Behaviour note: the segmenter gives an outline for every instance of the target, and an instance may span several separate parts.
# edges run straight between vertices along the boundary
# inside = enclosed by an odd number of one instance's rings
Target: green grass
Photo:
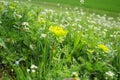
[[[96,9],[105,10],[113,12],[120,12],[120,8],[119,4],[120,6],[120,1],[118,0],[112,1],[114,0],[85,0],[85,4],[82,5],[88,8],[91,8]],[[72,0],[74,1],[70,0],[34,0],[36,1],[43,2],[52,3],[56,3],[57,5],[57,3],[70,5],[71,6],[77,6],[81,7],[81,4],[79,0]]]
[[[104,1],[103,2],[99,2],[99,4],[97,4],[97,1],[95,4],[94,1],[88,1],[83,5],[80,4],[78,0],[72,1],[74,2],[63,0],[31,0],[31,2],[26,1],[24,0],[20,0],[20,2],[24,2],[26,4],[30,4],[36,6],[36,5],[43,9],[47,8],[48,9],[53,9],[59,12],[60,10],[61,12],[65,11],[66,8],[72,8],[72,9],[76,7],[78,7],[84,9],[84,11],[86,11],[92,13],[94,12],[95,13],[102,15],[107,14],[109,16],[116,17],[120,16],[119,11],[119,9],[120,8],[115,5],[111,5],[112,3],[111,1],[111,4],[108,3]],[[102,5],[98,7],[101,7],[99,8],[97,7],[98,5]],[[105,6],[107,3],[109,6]],[[117,10],[118,8],[118,11],[115,11],[116,8]],[[108,9],[113,9],[111,11]],[[113,8],[110,7],[114,6]],[[57,5],[60,4],[60,6]],[[59,8],[62,7],[62,9]],[[103,4],[104,6],[102,6]],[[115,6],[117,7],[115,8],[115,7]],[[96,4],[96,7],[95,5]],[[89,6],[90,5],[92,6]],[[107,8],[108,7],[110,8]],[[107,9],[104,9],[105,8]]]
[[[110,0],[86,0],[85,5],[86,7],[90,7],[95,9],[99,9],[106,10],[114,12],[120,12],[120,5],[119,7],[120,3],[120,0],[114,0],[116,1]]]
[[[119,14],[113,11],[109,12],[102,10],[90,8],[86,8],[80,5],[80,8],[76,9],[75,3],[62,1],[60,6],[57,6],[57,2],[49,2],[37,1],[39,0],[29,2],[24,0],[19,2],[8,1],[8,4],[0,2],[0,79],[7,80],[62,80],[65,78],[72,78],[71,74],[74,73],[82,80],[106,80],[107,77],[110,80],[116,80],[120,78],[120,70],[119,66],[120,62],[120,43],[119,45],[120,37],[120,17],[118,16],[115,18],[105,13],[113,14]]]

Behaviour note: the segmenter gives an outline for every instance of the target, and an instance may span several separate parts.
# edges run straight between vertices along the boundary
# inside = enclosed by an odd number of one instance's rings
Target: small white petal
[[[27,69],[27,72],[30,72],[30,69]]]
[[[32,72],[34,73],[35,71],[33,68]]]
[[[29,68],[33,69],[33,68],[37,69],[38,67],[34,65],[30,65],[32,66]]]

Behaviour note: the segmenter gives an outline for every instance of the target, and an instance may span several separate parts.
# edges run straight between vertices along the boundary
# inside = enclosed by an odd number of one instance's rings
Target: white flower
[[[18,65],[19,65],[19,61],[15,61],[15,64]]]
[[[33,69],[32,72],[34,73],[36,70]]]
[[[38,67],[36,65],[32,64],[30,68],[33,69],[37,69]]]
[[[13,2],[18,3],[20,2],[15,0],[15,1]]]
[[[17,15],[17,16],[19,19],[22,18],[22,15],[18,14]]]
[[[83,4],[84,4],[84,0],[80,0],[80,3]]]
[[[76,7],[75,6],[74,10],[78,10],[80,8]]]
[[[23,22],[22,25],[25,26],[29,26],[29,23],[27,22]]]
[[[111,71],[109,71],[105,73],[107,76],[113,77],[115,74]]]
[[[41,12],[42,15],[46,15],[48,13],[45,12]]]
[[[11,69],[12,72],[15,70]]]
[[[76,72],[72,72],[72,77],[78,77],[78,73]]]
[[[30,72],[30,69],[27,69],[27,72]]]
[[[43,34],[45,33],[41,34],[40,38],[44,38],[48,35],[47,34]]]

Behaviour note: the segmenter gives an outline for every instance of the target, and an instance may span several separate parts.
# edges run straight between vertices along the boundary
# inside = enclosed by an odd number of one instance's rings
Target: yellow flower
[[[108,52],[109,51],[108,47],[103,44],[100,44],[97,46],[105,52]]]
[[[64,28],[62,28],[58,26],[51,26],[49,29],[49,31],[55,34],[56,36],[61,37],[66,36],[66,35],[68,31],[63,29]]]

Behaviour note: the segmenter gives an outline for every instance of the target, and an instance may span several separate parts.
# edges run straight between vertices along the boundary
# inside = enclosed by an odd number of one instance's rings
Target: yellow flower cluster
[[[97,46],[105,52],[108,52],[109,51],[108,47],[103,44],[100,44]]]
[[[68,31],[63,29],[64,28],[62,28],[58,26],[51,26],[49,29],[49,31],[55,34],[56,36],[61,37],[66,36],[66,35]]]

